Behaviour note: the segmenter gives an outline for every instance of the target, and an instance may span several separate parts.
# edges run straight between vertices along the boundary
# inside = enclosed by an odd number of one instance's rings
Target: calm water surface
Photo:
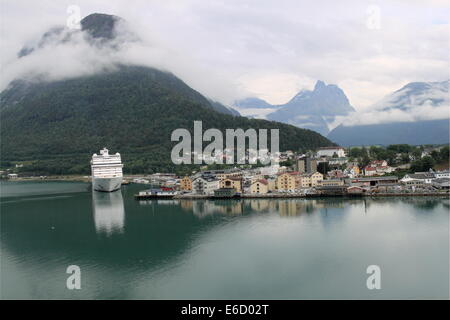
[[[124,186],[121,191],[109,194],[88,191],[88,184],[63,182],[1,182],[1,298],[52,299],[299,299],[322,298],[326,299],[449,298],[449,200],[434,198],[326,199],[189,201],[165,200],[137,202],[132,195],[145,187],[136,185]],[[77,264],[81,269],[81,290],[67,290],[66,285],[66,267]],[[381,267],[381,290],[368,290],[366,269],[370,264]]]

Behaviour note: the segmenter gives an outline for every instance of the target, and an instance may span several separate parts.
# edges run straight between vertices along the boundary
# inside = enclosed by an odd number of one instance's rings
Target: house
[[[364,175],[367,176],[383,175],[391,172],[394,171],[394,168],[390,167],[387,162],[386,160],[372,160],[364,169]]]
[[[214,194],[214,190],[216,190],[220,188],[219,184],[219,180],[216,179],[211,177],[206,178],[200,177],[197,178],[192,181],[192,189],[194,193],[204,195],[212,195]]]
[[[180,180],[180,189],[183,191],[192,191],[192,180],[187,176],[186,176],[181,179]]]
[[[300,177],[298,172],[287,172],[279,175],[278,175],[276,183],[276,188],[277,186],[278,191],[294,191],[299,188],[300,184]]]
[[[267,180],[265,179],[259,179],[261,180],[257,180],[251,184],[250,189],[250,193],[253,194],[265,194],[269,192],[269,184]]]
[[[324,148],[319,148],[316,154],[317,157],[336,157],[341,158],[346,156],[345,151],[345,149],[341,147],[322,147]]]
[[[360,175],[360,170],[358,166],[354,165],[349,165],[343,172],[345,176],[350,176],[348,177],[352,178],[356,177]]]
[[[18,178],[18,174],[12,173],[11,173],[6,176],[10,179],[14,179]]]
[[[219,187],[222,188],[233,188],[237,191],[235,192],[242,192],[242,178],[230,177],[229,178],[221,179],[219,183]]]
[[[343,178],[345,175],[343,171],[341,170],[332,170],[328,172],[327,171],[327,176],[331,178]]]

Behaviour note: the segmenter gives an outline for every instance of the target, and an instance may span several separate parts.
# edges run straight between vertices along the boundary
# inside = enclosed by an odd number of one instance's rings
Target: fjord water
[[[66,182],[1,182],[1,298],[6,299],[253,299],[351,299],[428,298],[447,299],[449,295],[449,200],[444,198],[306,199],[276,200],[272,199],[197,201],[182,200],[135,201],[132,195],[146,186],[131,185],[111,194],[90,191],[87,184]],[[81,270],[81,290],[68,290],[66,286],[68,265],[78,265]],[[368,265],[378,265],[381,269],[381,290],[369,290],[366,285]]]

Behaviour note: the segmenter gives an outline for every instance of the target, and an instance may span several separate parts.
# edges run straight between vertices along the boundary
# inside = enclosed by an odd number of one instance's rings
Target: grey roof
[[[375,177],[376,176],[372,177],[368,177],[354,178],[350,180],[355,181],[372,181],[377,180],[375,181],[392,180],[398,180],[398,177],[396,176],[379,176]]]
[[[409,174],[408,176],[413,179],[432,179],[436,176],[432,173],[416,173],[414,174]]]

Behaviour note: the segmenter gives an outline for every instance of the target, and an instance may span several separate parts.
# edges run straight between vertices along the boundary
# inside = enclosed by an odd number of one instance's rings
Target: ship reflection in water
[[[109,236],[115,233],[122,233],[124,228],[125,214],[124,205],[121,190],[109,193],[105,192],[98,192],[94,191],[92,192],[93,198],[93,207],[95,226],[97,233]]]

